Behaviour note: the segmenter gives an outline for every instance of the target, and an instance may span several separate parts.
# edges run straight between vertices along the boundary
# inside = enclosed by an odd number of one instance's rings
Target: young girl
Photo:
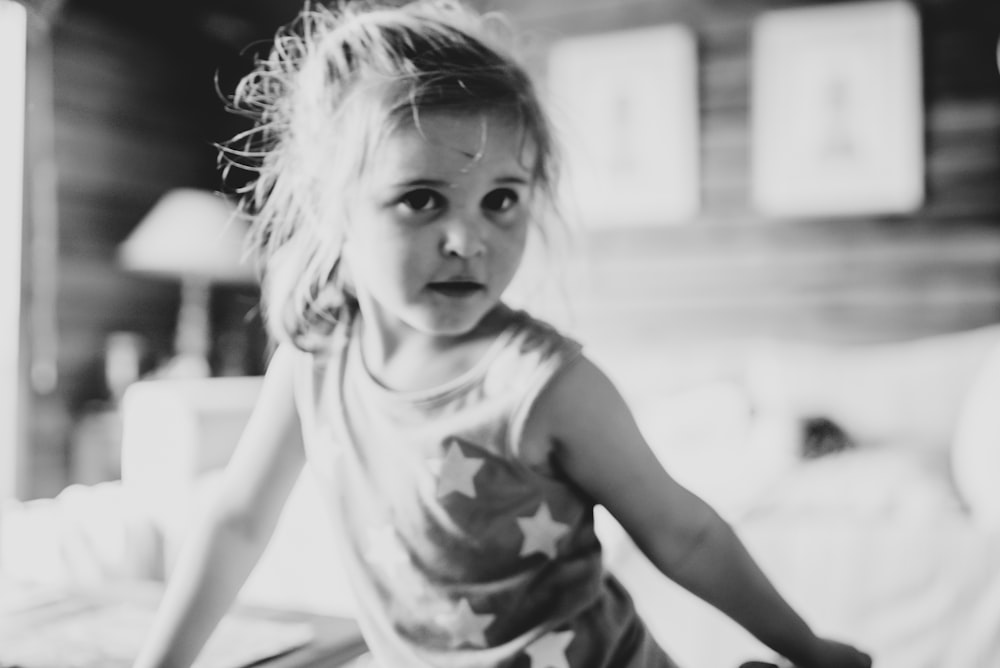
[[[256,224],[251,235],[262,260],[265,315],[278,343],[259,400],[226,474],[222,494],[188,544],[137,666],[189,666],[264,549],[290,489],[306,463],[324,487],[358,605],[359,620],[374,661],[380,667],[648,668],[675,665],[653,641],[621,585],[605,571],[591,513],[596,503],[609,509],[663,573],[722,610],[770,647],[803,668],[870,666],[870,658],[850,646],[818,638],[770,585],[725,521],[661,469],[618,392],[572,340],[501,300],[521,261],[530,227],[539,224],[554,187],[554,150],[550,129],[528,77],[489,28],[492,21],[450,2],[421,1],[398,7],[308,11],[292,31],[281,33],[269,59],[241,83],[235,99],[259,121],[226,155],[257,171],[242,203]]]

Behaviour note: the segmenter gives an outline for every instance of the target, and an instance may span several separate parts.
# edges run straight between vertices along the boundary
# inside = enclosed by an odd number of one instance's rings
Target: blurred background
[[[298,13],[299,0],[183,0],[162,4],[104,0],[4,1],[0,19],[9,20],[14,3],[25,9],[26,60],[0,60],[0,80],[16,82],[23,68],[26,110],[23,147],[23,187],[6,189],[0,244],[6,251],[0,362],[4,384],[0,466],[8,493],[23,499],[54,495],[69,484],[115,478],[120,434],[116,403],[129,382],[171,369],[181,352],[196,360],[184,373],[240,376],[261,374],[265,351],[252,276],[231,249],[193,258],[210,243],[182,226],[183,221],[225,218],[214,145],[244,128],[243,119],[226,113],[218,91],[229,93],[277,28]],[[479,0],[478,5],[504,10],[529,37],[525,49],[533,72],[545,83],[549,46],[565,38],[661,24],[683,24],[693,36],[696,52],[697,206],[663,223],[599,225],[583,236],[582,254],[590,263],[576,299],[574,322],[588,344],[627,347],[637,340],[670,344],[729,337],[778,336],[833,341],[883,341],[965,329],[1000,321],[1000,80],[995,63],[1000,7],[985,0],[918,0],[922,193],[909,210],[774,216],[756,205],[752,191],[752,50],[754,27],[764,12],[816,4],[783,0]],[[174,233],[144,232],[154,257],[144,256],[136,231],[169,205]],[[7,123],[1,152],[16,156],[21,137]],[[615,310],[630,309],[627,323]]]

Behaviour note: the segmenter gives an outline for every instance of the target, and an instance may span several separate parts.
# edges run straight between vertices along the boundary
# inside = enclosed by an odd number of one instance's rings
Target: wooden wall
[[[59,240],[60,249],[58,318],[60,375],[71,405],[100,389],[89,375],[101,373],[99,355],[107,332],[134,329],[152,336],[154,346],[162,348],[174,322],[177,303],[177,287],[167,281],[145,279],[125,273],[114,261],[117,246],[165,190],[175,185],[207,186],[212,184],[208,139],[203,128],[204,104],[181,67],[188,56],[157,36],[69,4],[54,29],[55,148],[58,166]]]
[[[135,332],[147,343],[147,369],[170,355],[179,299],[179,286],[172,281],[135,275],[120,268],[115,259],[116,248],[160,196],[173,187],[220,188],[214,145],[233,128],[216,94],[214,75],[241,66],[237,53],[213,42],[187,14],[155,14],[136,6],[99,0],[70,0],[50,19],[47,31],[52,118],[35,117],[35,159],[43,159],[50,143],[55,165],[54,207],[38,206],[31,221],[36,235],[53,226],[55,252],[33,268],[29,289],[34,295],[31,317],[35,325],[32,353],[36,366],[54,365],[56,387],[36,387],[29,496],[50,495],[69,482],[70,446],[82,415],[104,408],[110,396],[104,380],[104,348],[110,332]],[[242,324],[256,302],[252,289],[215,288],[214,318],[218,334],[230,340],[259,323]],[[55,301],[49,305],[37,289],[49,282],[54,283]],[[248,371],[261,370],[247,349]],[[250,331],[248,336],[259,345],[259,331]],[[34,83],[45,86],[39,72]]]
[[[527,0],[503,0],[488,5],[511,13],[520,29],[531,35],[533,68],[544,77],[545,46],[562,36],[674,22],[690,25],[698,39],[701,118],[702,212],[690,225],[584,234],[580,258],[570,273],[571,324],[584,340],[600,350],[630,351],[637,359],[658,348],[768,336],[836,342],[883,341],[956,330],[1000,321],[1000,76],[997,72],[996,49],[1000,25],[1000,4],[975,0],[917,0],[922,23],[927,196],[923,208],[911,215],[784,221],[765,220],[750,205],[750,154],[749,119],[751,31],[754,19],[766,9],[819,3],[766,0],[559,0],[542,3]]]
[[[693,27],[699,40],[703,209],[699,219],[683,227],[622,231],[584,236],[568,279],[574,332],[597,349],[631,350],[637,358],[663,345],[767,335],[841,341],[884,340],[966,328],[1000,320],[1000,81],[994,64],[1000,5],[982,0],[918,0],[923,27],[928,200],[914,216],[783,222],[761,220],[749,206],[749,79],[750,31],[754,17],[767,8],[808,3],[777,0],[481,0],[506,12],[536,40],[531,66],[543,77],[545,44],[559,36],[667,22],[681,22]],[[177,305],[177,286],[128,275],[114,265],[114,249],[161,193],[174,186],[218,187],[211,144],[234,129],[215,97],[212,75],[219,68],[240,68],[240,57],[206,37],[182,17],[200,5],[184,2],[161,16],[112,0],[69,0],[52,27],[58,252],[52,267],[35,267],[35,273],[51,271],[56,278],[56,390],[35,402],[39,437],[33,442],[35,493],[48,493],[65,481],[68,436],[83,406],[105,397],[101,373],[105,336],[116,329],[140,332],[162,353],[169,349]],[[239,331],[254,295],[218,294],[216,317],[222,330]]]

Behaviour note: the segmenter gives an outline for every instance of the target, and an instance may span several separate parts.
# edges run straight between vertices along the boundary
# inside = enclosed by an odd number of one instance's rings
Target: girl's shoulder
[[[579,342],[565,334],[552,324],[523,310],[509,309],[504,316],[506,321],[497,338],[503,342],[505,357],[504,363],[509,364],[512,358],[523,358],[540,363],[549,360],[561,362],[568,362],[581,355],[582,347]]]
[[[548,321],[522,309],[504,306],[499,311],[497,318],[501,324],[496,328],[501,332],[501,336],[505,334],[513,335],[525,345],[539,345],[545,343],[558,343],[579,348],[579,344],[556,326]]]
[[[550,323],[522,311],[512,311],[507,329],[501,336],[507,337],[501,353],[495,357],[488,375],[487,385],[498,388],[506,388],[507,396],[516,396],[510,416],[508,447],[526,461],[541,463],[546,459],[541,442],[534,447],[531,440],[526,441],[524,432],[530,416],[537,413],[539,398],[551,392],[554,385],[563,385],[557,380],[584,360],[583,349],[579,342],[567,336]]]

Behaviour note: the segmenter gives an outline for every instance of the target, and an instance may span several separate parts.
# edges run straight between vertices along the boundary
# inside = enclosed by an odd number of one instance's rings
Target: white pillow
[[[719,381],[667,395],[659,395],[637,403],[634,412],[641,431],[668,472],[682,484],[700,496],[730,521],[735,521],[751,508],[757,497],[799,461],[799,432],[797,423],[781,402],[773,401],[763,411],[753,405],[744,387],[734,382]]]
[[[828,454],[805,462],[764,494],[753,509],[755,519],[798,519],[804,522],[853,520],[861,522],[914,520],[924,523],[944,515],[964,521],[965,513],[948,478],[934,464],[933,460],[904,448],[882,447],[859,447]]]
[[[967,394],[957,422],[951,452],[952,471],[957,489],[975,520],[985,525],[1000,526],[1000,345],[993,348]]]

